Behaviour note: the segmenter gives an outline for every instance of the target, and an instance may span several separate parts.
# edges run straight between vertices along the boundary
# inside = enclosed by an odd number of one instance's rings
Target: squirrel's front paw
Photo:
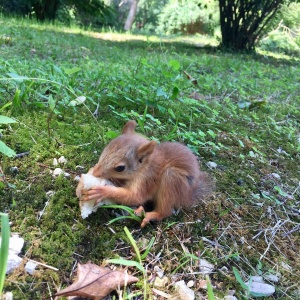
[[[145,211],[143,206],[140,206],[136,209],[135,209],[134,213],[136,216],[143,217],[145,216]]]
[[[108,195],[107,186],[96,186],[98,187],[94,187],[91,189],[82,191],[82,200],[87,201],[93,200],[97,200],[97,202],[96,204],[100,202],[102,200],[108,198]]]
[[[76,196],[79,198],[81,198],[83,189],[84,187],[84,185],[81,178],[77,186],[76,191]]]

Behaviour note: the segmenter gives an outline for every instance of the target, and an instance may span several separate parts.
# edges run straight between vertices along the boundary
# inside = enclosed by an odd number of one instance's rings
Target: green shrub
[[[217,24],[219,19],[218,16],[218,11],[216,2],[207,1],[207,0],[200,2],[196,0],[184,0],[179,3],[171,1],[165,6],[163,10],[159,16],[158,25],[156,32],[159,33],[170,34],[179,32],[193,34],[197,33],[208,34],[212,34],[214,28]]]
[[[300,3],[290,3],[290,5],[282,5],[282,6],[279,12],[279,17],[282,21],[283,20],[284,25],[292,29],[295,29],[300,27]]]
[[[300,40],[299,35],[297,39],[288,31],[283,31],[277,30],[269,33],[267,37],[263,39],[260,43],[261,48],[265,50],[283,53],[288,54],[296,54],[300,52]]]

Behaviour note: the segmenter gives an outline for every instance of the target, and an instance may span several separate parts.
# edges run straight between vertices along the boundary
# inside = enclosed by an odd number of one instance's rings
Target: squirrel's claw
[[[143,206],[139,206],[134,212],[135,215],[141,217],[145,216],[145,211]]]

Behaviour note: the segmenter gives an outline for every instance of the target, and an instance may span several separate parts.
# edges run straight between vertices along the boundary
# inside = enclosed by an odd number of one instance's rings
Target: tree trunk
[[[128,31],[129,30],[132,28],[132,25],[134,21],[137,10],[138,0],[133,0],[131,4],[129,13],[126,21],[124,26],[124,30]]]
[[[222,39],[221,45],[226,48],[230,48],[234,50],[246,50],[250,51],[255,49],[255,44],[260,37],[266,26],[273,17],[283,2],[283,0],[263,0],[259,1],[255,0],[219,0],[220,20]]]

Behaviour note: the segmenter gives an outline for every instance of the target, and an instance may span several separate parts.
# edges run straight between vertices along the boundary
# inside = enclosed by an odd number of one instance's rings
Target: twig
[[[282,235],[284,237],[285,237],[290,234],[294,232],[299,230],[300,228],[300,224],[299,224],[294,227],[294,228],[287,232]]]
[[[31,261],[46,268],[56,271],[59,271],[59,269],[48,265],[43,263],[38,262],[34,260],[26,258],[29,260],[27,261]]]

